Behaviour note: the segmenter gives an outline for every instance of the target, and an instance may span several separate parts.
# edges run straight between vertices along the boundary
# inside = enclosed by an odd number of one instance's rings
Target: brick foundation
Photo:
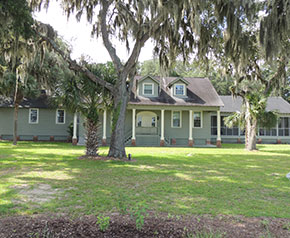
[[[217,148],[221,148],[222,145],[221,140],[217,140],[216,143]]]
[[[237,143],[242,143],[241,139],[239,137],[237,140]]]
[[[164,140],[160,140],[160,146],[162,146],[162,148],[165,144]]]
[[[50,136],[50,141],[54,141],[54,136]]]
[[[107,145],[106,140],[107,139],[102,139],[102,146],[106,146]]]
[[[188,146],[191,147],[194,145],[194,140],[188,140]]]
[[[171,145],[176,145],[176,139],[172,138],[171,141]]]
[[[33,136],[33,141],[36,141],[34,142],[38,141],[38,136]]]
[[[206,144],[209,145],[211,145],[211,141],[210,140],[206,140]]]
[[[20,141],[20,136],[17,136],[16,139],[18,141]]]
[[[259,138],[257,143],[260,144],[262,143],[262,139],[260,138]]]
[[[77,145],[78,140],[76,139],[78,138],[73,138],[72,141],[72,145]]]
[[[136,140],[134,139],[131,140],[131,145],[134,146],[136,146]]]
[[[277,139],[277,144],[282,144],[282,141],[279,139]]]

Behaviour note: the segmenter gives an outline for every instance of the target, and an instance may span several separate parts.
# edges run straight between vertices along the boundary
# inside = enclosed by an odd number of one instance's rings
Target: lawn
[[[131,153],[136,162],[102,161],[92,161],[76,159],[84,153],[84,147],[76,147],[63,143],[42,143],[22,142],[16,147],[7,142],[0,142],[0,215],[4,216],[43,213],[63,213],[77,216],[91,214],[118,212],[121,207],[134,207],[136,203],[143,202],[147,204],[149,210],[156,212],[163,212],[176,215],[181,214],[216,214],[254,216],[262,216],[290,218],[290,182],[285,176],[290,170],[290,145],[258,145],[259,151],[253,152],[248,152],[243,149],[243,145],[223,145],[222,149],[212,148],[162,148],[128,147],[126,152]],[[48,189],[46,194],[40,194],[50,199],[44,200],[34,200],[22,191],[32,190],[41,186]],[[108,148],[101,148],[100,153],[106,155]]]

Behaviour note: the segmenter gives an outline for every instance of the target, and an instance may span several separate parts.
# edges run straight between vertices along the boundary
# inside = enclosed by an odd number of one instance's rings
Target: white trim
[[[221,114],[219,109],[217,112],[217,140],[220,141],[221,141]]]
[[[56,109],[56,124],[65,124],[66,120],[66,113],[65,109]],[[60,110],[64,111],[64,122],[58,122],[58,111]]]
[[[151,96],[154,95],[154,83],[143,83],[142,88],[143,86],[143,95],[147,96]],[[151,85],[152,87],[152,94],[145,94],[145,85]]]
[[[182,128],[182,111],[178,110],[172,110],[171,113],[171,128]],[[180,126],[173,126],[173,113],[175,112],[179,112],[180,114]]]
[[[173,85],[174,87],[174,91],[173,89],[174,95],[175,96],[186,96],[186,85],[181,83],[177,83]],[[183,94],[176,94],[176,86],[183,86]]]
[[[136,125],[136,110],[134,107],[132,110],[132,140],[136,140],[136,135],[135,131]]]
[[[192,132],[193,124],[193,111],[191,110],[189,110],[189,140],[193,140]]]
[[[161,112],[161,138],[159,139],[164,140],[164,111],[166,110],[162,109]]]
[[[203,128],[203,111],[193,111],[193,115],[192,113],[193,118],[193,122],[192,125],[193,123],[193,128],[198,128],[196,129],[200,128],[199,129]],[[200,127],[195,127],[194,122],[194,113],[200,113],[201,123]]]
[[[106,134],[107,120],[107,111],[108,110],[104,109],[103,114],[103,135],[102,139],[105,140],[106,140]]]
[[[38,124],[39,120],[39,109],[37,108],[30,108],[29,111],[29,124]],[[30,117],[31,113],[32,110],[36,110],[37,112],[37,121],[35,122],[31,122],[31,115]]]
[[[74,115],[73,126],[73,139],[77,139],[77,114],[75,111]]]

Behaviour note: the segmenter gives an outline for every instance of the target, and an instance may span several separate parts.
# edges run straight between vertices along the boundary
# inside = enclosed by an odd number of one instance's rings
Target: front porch
[[[124,138],[126,146],[171,146],[210,147],[221,147],[221,137],[220,132],[216,137],[216,141],[215,145],[211,144],[211,140],[210,113],[214,112],[215,113],[220,114],[219,108],[206,108],[204,109],[200,107],[168,108],[157,109],[156,107],[133,107],[129,104],[126,120],[126,129],[125,138]],[[106,144],[107,140],[107,112],[104,110],[103,117],[103,144]],[[220,115],[219,120],[217,122],[217,128],[221,127]]]

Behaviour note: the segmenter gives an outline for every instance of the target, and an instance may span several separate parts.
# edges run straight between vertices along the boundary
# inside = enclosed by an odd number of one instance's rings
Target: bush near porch
[[[213,214],[280,217],[285,218],[290,218],[290,182],[285,176],[290,170],[290,145],[258,145],[259,151],[253,152],[246,152],[243,145],[223,145],[222,149],[212,148],[187,148],[133,147],[127,148],[127,152],[131,153],[136,162],[78,160],[78,157],[84,154],[84,147],[78,147],[63,143],[42,143],[22,142],[16,147],[7,142],[0,142],[0,216],[9,216],[18,214],[53,213],[62,213],[78,216],[89,214],[109,213],[119,211],[121,202],[127,208],[133,207],[140,202],[146,203],[150,211],[172,214]],[[40,188],[48,192],[39,194],[41,200],[31,199],[31,191],[38,192]],[[106,155],[108,148],[101,148],[99,153]]]

